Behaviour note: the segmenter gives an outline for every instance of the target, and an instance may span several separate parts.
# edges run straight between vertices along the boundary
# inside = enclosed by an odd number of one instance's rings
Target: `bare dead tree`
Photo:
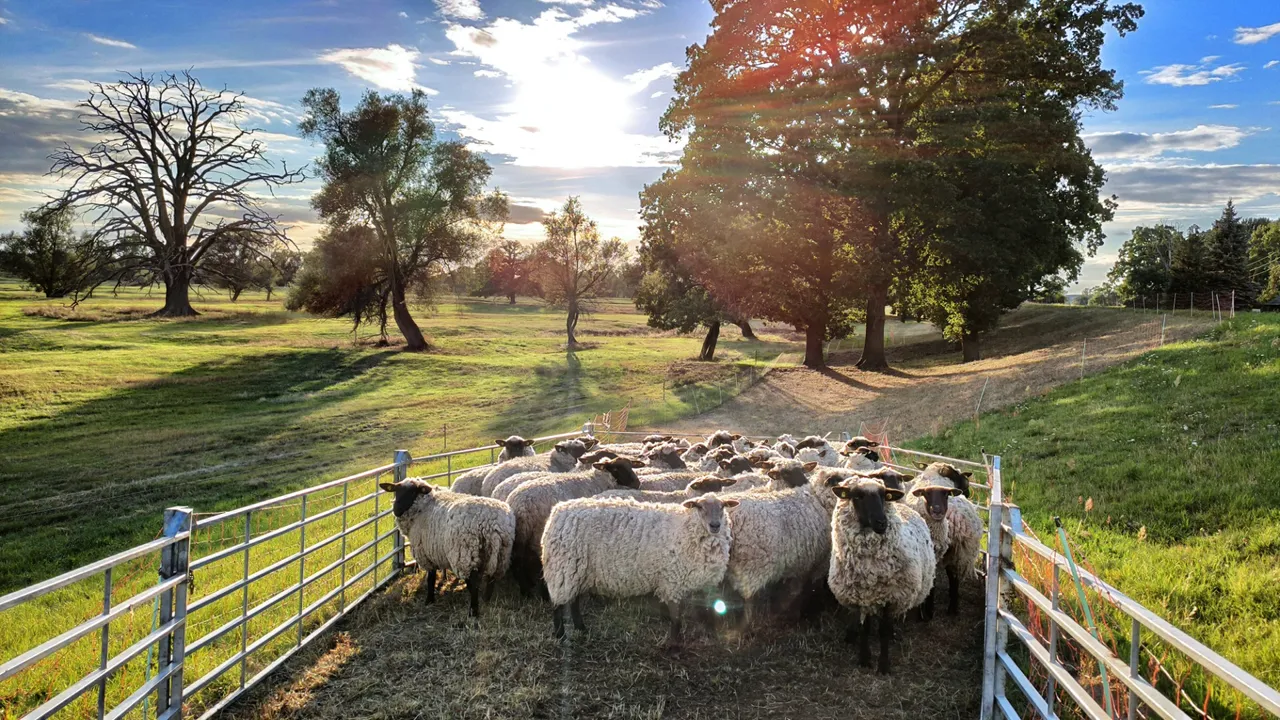
[[[154,316],[172,317],[197,315],[189,300],[190,287],[210,252],[234,244],[244,244],[249,252],[268,258],[273,249],[289,241],[277,219],[262,208],[256,192],[274,193],[275,188],[305,179],[304,171],[272,166],[253,130],[239,127],[245,106],[240,93],[207,89],[189,73],[158,75],[129,74],[118,83],[98,84],[82,107],[80,122],[95,142],[86,152],[65,145],[52,155],[52,174],[71,181],[69,189],[50,206],[79,205],[95,227],[93,239],[107,250],[110,266],[102,281],[139,279],[165,283],[165,305]]]

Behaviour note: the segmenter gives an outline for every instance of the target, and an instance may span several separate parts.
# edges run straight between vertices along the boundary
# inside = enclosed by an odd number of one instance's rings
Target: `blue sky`
[[[367,87],[387,91],[426,87],[435,119],[443,131],[470,139],[494,164],[493,184],[512,195],[515,207],[507,235],[532,241],[540,236],[539,215],[577,193],[606,234],[637,238],[638,191],[679,153],[656,130],[687,45],[704,38],[712,15],[708,3],[683,0],[222,0],[207,3],[190,0],[0,0],[0,231],[18,228],[18,215],[52,188],[45,157],[62,141],[79,142],[74,105],[87,95],[87,81],[108,81],[124,70],[155,72],[191,68],[204,83],[245,92],[251,105],[245,122],[261,129],[272,158],[301,166],[316,150],[296,135],[300,97],[310,87],[334,86],[351,102]],[[1080,285],[1099,283],[1133,225],[1163,221],[1180,225],[1209,224],[1229,197],[1247,214],[1280,217],[1280,4],[1272,0],[1152,0],[1136,34],[1109,42],[1105,58],[1127,83],[1118,111],[1085,117],[1088,142],[1109,173],[1109,189],[1122,203],[1105,246],[1083,271]],[[320,229],[307,203],[315,183],[291,187],[267,205],[294,225],[293,235],[305,245]]]

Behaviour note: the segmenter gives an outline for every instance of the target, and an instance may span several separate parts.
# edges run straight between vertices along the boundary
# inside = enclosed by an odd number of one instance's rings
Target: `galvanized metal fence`
[[[222,513],[200,514],[185,506],[166,509],[161,535],[155,540],[0,598],[0,621],[31,627],[30,649],[0,664],[0,697],[7,698],[0,717],[48,718],[57,714],[74,717],[168,719],[186,714],[209,718],[253,686],[412,563],[378,483],[387,478],[403,479],[414,466],[422,477],[451,483],[458,472],[496,462],[496,446],[414,457],[398,450],[391,464]],[[101,610],[43,638],[34,619],[81,603],[93,582],[101,589]],[[25,677],[50,677],[57,691],[10,695],[5,683],[15,686]],[[579,434],[575,432],[535,438],[535,447]],[[91,665],[84,645],[96,639],[100,649]],[[158,565],[158,578],[149,583],[146,568]]]

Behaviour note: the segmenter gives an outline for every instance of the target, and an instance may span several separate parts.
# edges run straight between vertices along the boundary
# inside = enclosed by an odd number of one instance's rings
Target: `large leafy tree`
[[[518,294],[526,293],[534,287],[532,276],[532,253],[519,242],[507,238],[491,249],[485,257],[488,272],[487,281],[478,291],[481,295],[488,296],[498,295],[507,297],[509,304],[514,305]]]
[[[1159,224],[1154,226],[1139,226],[1134,228],[1130,238],[1122,244],[1117,261],[1108,275],[1110,281],[1117,286],[1118,294],[1123,301],[1131,301],[1137,298],[1154,296],[1171,291],[1174,286],[1174,257],[1176,248],[1186,239],[1179,229],[1167,224]]]
[[[302,99],[308,115],[299,126],[304,135],[325,144],[318,163],[323,186],[311,202],[331,228],[329,243],[353,242],[348,251],[322,254],[313,259],[350,258],[357,253],[374,253],[359,265],[366,270],[358,283],[340,267],[317,267],[310,272],[344,278],[339,286],[319,293],[314,301],[297,296],[302,307],[331,314],[350,314],[369,297],[385,297],[390,303],[393,318],[409,350],[427,350],[427,340],[409,312],[409,292],[430,293],[433,274],[472,255],[496,224],[506,219],[506,197],[484,191],[491,171],[487,162],[460,142],[440,141],[428,114],[425,93],[415,90],[411,95],[366,93],[353,109],[343,112],[338,92],[332,89],[312,89]],[[341,288],[352,295],[344,298],[334,293]]]
[[[1250,260],[1251,280],[1259,287],[1263,288],[1258,300],[1268,301],[1280,294],[1280,220],[1257,227],[1253,232],[1250,244]]]
[[[550,213],[543,221],[546,237],[536,248],[537,275],[546,301],[565,307],[567,348],[571,350],[577,347],[576,328],[581,314],[602,291],[625,259],[626,250],[620,239],[601,240],[595,221],[587,216],[578,197],[569,197],[560,210]]]
[[[266,255],[276,244],[289,242],[277,219],[261,206],[259,194],[304,179],[301,171],[275,170],[254,130],[238,125],[246,110],[241,94],[207,89],[189,73],[157,76],[137,74],[111,84],[95,83],[91,96],[81,105],[80,124],[97,139],[87,152],[66,146],[54,153],[52,173],[70,182],[70,187],[50,207],[79,206],[93,222],[92,243],[103,250],[106,264],[96,281],[119,280],[164,283],[166,303],[156,316],[196,316],[189,300],[189,289],[207,258],[234,245],[251,254]]]
[[[35,210],[24,213],[22,219],[26,227],[22,233],[8,233],[0,237],[0,271],[14,275],[31,288],[42,293],[48,298],[62,298],[92,286],[96,279],[104,272],[109,256],[93,241],[92,236],[78,237],[73,227],[75,213],[69,206],[45,211]]]
[[[867,0],[855,3],[718,0],[710,38],[689,49],[690,66],[676,81],[677,95],[663,120],[669,135],[690,137],[681,170],[704,168],[715,161],[709,154],[732,154],[745,172],[721,176],[770,198],[783,212],[769,214],[775,229],[801,227],[803,232],[777,238],[775,244],[792,246],[785,257],[826,256],[836,268],[847,257],[858,269],[853,283],[831,282],[841,275],[812,278],[814,290],[830,289],[827,319],[839,319],[852,294],[865,298],[866,337],[860,367],[884,368],[884,317],[893,284],[905,269],[906,231],[919,232],[933,197],[920,193],[914,163],[929,161],[922,132],[957,93],[975,95],[974,88],[1028,90],[1033,98],[1051,94],[1066,107],[1111,108],[1121,89],[1112,72],[1101,67],[1100,52],[1107,27],[1129,32],[1142,12],[1138,6],[1095,0],[965,0],[903,3],[899,0]],[[815,231],[824,226],[833,236],[817,244]],[[822,322],[821,313],[813,313],[809,322]]]

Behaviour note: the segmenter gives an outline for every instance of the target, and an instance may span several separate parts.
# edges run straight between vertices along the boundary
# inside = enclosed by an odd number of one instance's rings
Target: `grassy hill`
[[[1108,372],[1061,387],[1035,399],[983,416],[979,425],[969,421],[911,444],[921,449],[967,457],[980,447],[1004,457],[1006,487],[1030,524],[1052,545],[1052,515],[1061,516],[1081,556],[1111,583],[1273,686],[1280,685],[1280,480],[1280,318],[1274,315],[1243,315],[1220,326],[1202,340],[1171,345]]]

